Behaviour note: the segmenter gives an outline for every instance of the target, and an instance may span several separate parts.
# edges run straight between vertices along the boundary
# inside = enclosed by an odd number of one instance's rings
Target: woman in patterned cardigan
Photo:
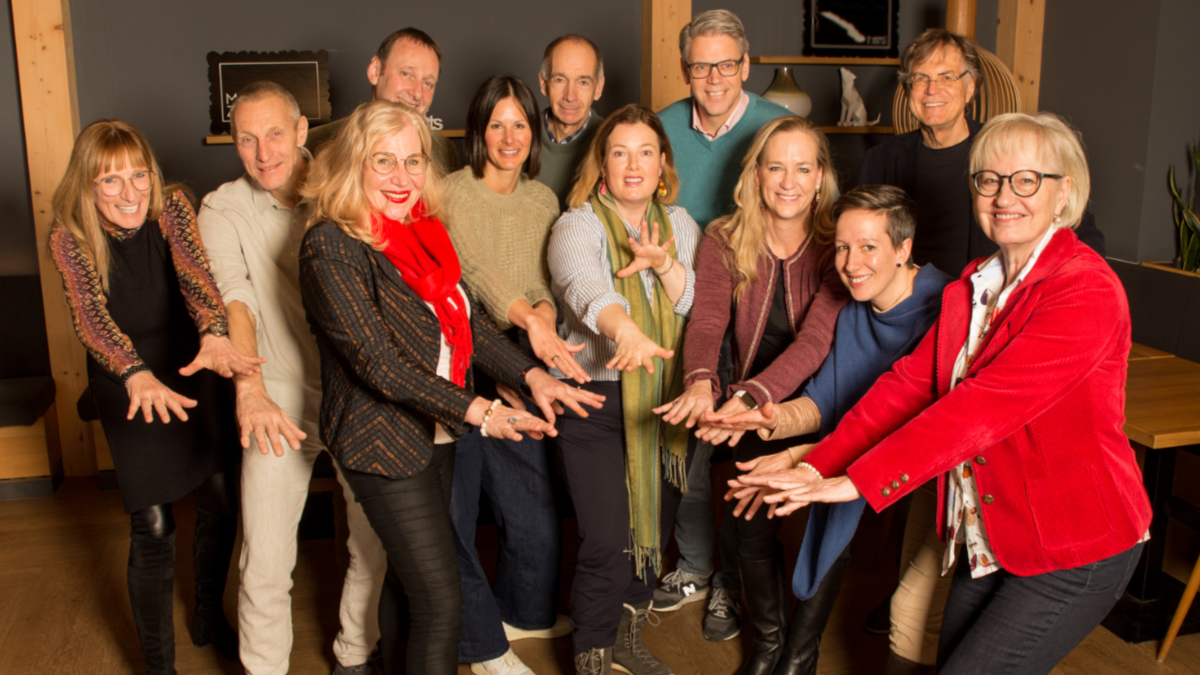
[[[126,512],[131,515],[132,532],[128,568],[128,585],[134,618],[148,673],[174,674],[173,584],[175,548],[172,503],[194,489],[198,519],[195,532],[196,604],[192,633],[196,646],[216,643],[226,658],[237,660],[237,636],[224,617],[221,600],[237,527],[237,493],[233,475],[241,456],[227,384],[205,368],[225,377],[256,372],[261,361],[239,355],[226,336],[225,309],[198,238],[194,209],[181,192],[164,191],[162,175],[146,140],[135,128],[116,120],[100,120],[86,127],[77,139],[66,174],[53,196],[54,223],[49,236],[50,253],[61,275],[78,336],[88,350],[89,387],[80,403],[97,412],[110,446]]]
[[[555,380],[506,340],[484,312],[480,312],[462,283],[458,256],[438,216],[442,193],[441,177],[429,168],[430,134],[422,118],[409,107],[383,100],[361,105],[317,157],[302,193],[307,230],[300,252],[301,293],[320,352],[323,389],[320,429],[323,442],[341,465],[346,478],[388,553],[388,571],[380,603],[384,664],[388,672],[447,675],[456,672],[462,600],[453,534],[448,513],[456,441],[475,425],[485,436],[521,440],[522,434],[553,435],[556,401],[586,416],[579,402],[598,407],[601,399]],[[513,390],[523,390],[542,409],[545,420],[472,393],[472,364]]]

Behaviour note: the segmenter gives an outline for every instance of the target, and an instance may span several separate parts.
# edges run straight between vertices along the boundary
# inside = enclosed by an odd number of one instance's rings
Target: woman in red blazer
[[[947,541],[946,568],[962,555],[969,564],[957,566],[939,644],[939,673],[1046,673],[1091,631],[1123,594],[1148,533],[1151,511],[1134,454],[1123,433],[1124,389],[1130,345],[1130,315],[1123,288],[1104,260],[1080,242],[1072,230],[1082,215],[1090,191],[1086,159],[1074,133],[1055,116],[1012,114],[993,118],[981,131],[970,153],[975,218],[1001,251],[968,266],[960,280],[946,287],[941,318],[913,354],[896,365],[795,469],[773,475],[740,477],[735,483],[782,491],[765,497],[781,516],[814,501],[848,501],[862,495],[879,512],[935,476],[938,480],[940,535]]]

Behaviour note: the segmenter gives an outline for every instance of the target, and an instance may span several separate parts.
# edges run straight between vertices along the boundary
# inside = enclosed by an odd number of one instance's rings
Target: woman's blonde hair
[[[657,115],[649,109],[637,104],[629,104],[612,113],[597,130],[583,162],[578,170],[576,181],[568,197],[568,207],[579,208],[598,192],[607,149],[607,142],[616,127],[623,124],[644,124],[652,129],[657,137],[664,160],[662,179],[667,192],[661,198],[656,190],[653,197],[653,202],[665,205],[673,204],[678,194],[679,180],[673,161],[673,153],[665,131]]]
[[[306,230],[323,221],[331,221],[348,235],[379,250],[382,245],[372,227],[371,210],[364,191],[361,178],[365,162],[377,143],[408,128],[415,128],[420,138],[422,153],[429,159],[420,199],[425,203],[425,216],[437,216],[442,200],[442,181],[431,157],[431,141],[430,132],[423,118],[412,108],[403,104],[380,99],[360,105],[350,116],[335,137],[322,146],[312,165],[306,182],[300,192]],[[397,165],[396,172],[405,170],[402,165]]]
[[[1062,220],[1054,226],[1074,228],[1081,222],[1090,194],[1090,176],[1085,153],[1077,133],[1060,118],[1052,113],[1041,112],[1035,115],[1020,113],[1008,113],[991,118],[981,129],[972,146],[970,154],[970,173],[973,175],[998,158],[1019,152],[1027,143],[1032,142],[1045,166],[1038,167],[1020,167],[1051,173],[1058,173],[1071,179],[1067,204],[1059,215]],[[1043,184],[1040,189],[1046,189],[1047,185]]]
[[[108,239],[101,225],[102,219],[93,197],[92,182],[100,175],[126,168],[127,163],[133,167],[145,167],[153,173],[146,220],[156,220],[161,213],[163,204],[163,181],[160,168],[145,137],[129,124],[119,120],[98,120],[84,128],[76,139],[67,169],[52,197],[53,227],[63,227],[72,235],[80,247],[90,259],[101,281],[102,287],[107,292],[110,257]]]
[[[725,263],[729,273],[740,280],[734,290],[735,301],[756,281],[759,257],[769,254],[766,240],[768,225],[757,175],[767,143],[777,134],[803,132],[810,136],[817,145],[817,164],[823,171],[816,211],[807,221],[808,235],[820,244],[832,241],[835,233],[835,226],[830,214],[833,205],[838,196],[836,173],[832,164],[830,146],[827,138],[814,123],[804,118],[791,115],[777,118],[763,126],[756,135],[742,162],[742,171],[734,191],[734,198],[737,208],[732,215],[715,221],[708,227],[708,232],[725,238],[726,253]]]

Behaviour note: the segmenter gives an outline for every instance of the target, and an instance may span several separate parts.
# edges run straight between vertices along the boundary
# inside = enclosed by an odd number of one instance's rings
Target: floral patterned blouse
[[[55,266],[61,274],[76,333],[93,358],[104,368],[124,381],[128,376],[148,369],[134,349],[131,341],[114,322],[107,310],[107,301],[100,278],[90,256],[65,227],[57,226],[50,231],[49,247]],[[226,311],[217,287],[211,276],[208,263],[198,232],[195,210],[181,191],[166,196],[158,224],[171,250],[173,263],[188,310],[201,334],[225,335],[227,331]],[[101,225],[108,236],[119,241],[129,238],[139,230],[125,230],[101,219]]]

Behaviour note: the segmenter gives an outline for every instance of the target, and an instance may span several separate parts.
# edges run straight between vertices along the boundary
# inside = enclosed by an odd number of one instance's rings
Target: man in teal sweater
[[[538,77],[541,91],[549,100],[542,126],[541,168],[536,179],[550,188],[558,197],[560,209],[565,211],[567,197],[575,181],[576,172],[586,155],[592,139],[603,120],[591,110],[592,103],[600,99],[604,85],[603,59],[600,51],[593,42],[583,36],[572,34],[557,38],[547,46]]]
[[[741,163],[755,135],[766,122],[791,113],[785,108],[742,90],[749,73],[749,45],[741,21],[728,10],[710,10],[695,17],[680,33],[681,68],[693,94],[658,113],[669,139],[681,185],[678,201],[701,227],[734,210],[734,190],[741,171]],[[668,612],[711,595],[703,633],[710,641],[724,641],[737,635],[740,629],[739,606],[740,583],[735,556],[723,554],[725,569],[713,580],[713,548],[714,532],[709,472],[712,445],[698,444],[688,475],[689,490],[683,495],[676,519],[675,535],[681,556],[676,570],[664,577],[653,601],[655,610]],[[731,370],[727,348],[722,349],[722,371]]]
[[[702,229],[718,217],[732,213],[734,188],[741,170],[741,162],[755,135],[764,124],[778,117],[792,114],[787,109],[743,90],[743,83],[749,75],[748,43],[740,20],[727,10],[712,10],[699,15],[680,32],[681,66],[693,96],[676,102],[662,110],[659,115],[671,144],[681,185],[677,203],[685,208]]]

